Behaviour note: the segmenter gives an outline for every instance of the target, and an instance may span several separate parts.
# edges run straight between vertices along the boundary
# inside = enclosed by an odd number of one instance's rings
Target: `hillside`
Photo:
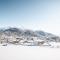
[[[4,43],[9,44],[13,44],[22,45],[26,46],[24,45],[29,46],[41,46],[45,44],[45,45],[50,46],[52,45],[49,43],[53,42],[57,42],[56,43],[60,42],[60,37],[53,34],[42,31],[38,31],[26,30],[21,29],[17,28],[9,28],[7,29],[0,29],[0,43],[2,44],[6,44]]]

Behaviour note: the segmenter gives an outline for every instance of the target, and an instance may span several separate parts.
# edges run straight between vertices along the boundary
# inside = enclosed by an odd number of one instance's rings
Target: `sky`
[[[24,29],[38,30],[42,30],[46,32],[52,33],[60,36],[60,0],[0,0],[0,28],[5,27],[3,28],[10,27],[16,27]]]

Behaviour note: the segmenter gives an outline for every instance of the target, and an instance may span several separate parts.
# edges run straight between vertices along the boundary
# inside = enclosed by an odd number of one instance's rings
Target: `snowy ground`
[[[6,46],[0,46],[0,60],[60,60],[60,48],[55,48],[43,47],[31,46],[33,47],[29,46],[22,46],[16,45],[18,46],[14,45],[10,45]]]

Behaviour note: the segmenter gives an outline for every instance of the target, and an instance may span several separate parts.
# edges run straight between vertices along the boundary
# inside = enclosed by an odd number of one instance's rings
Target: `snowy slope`
[[[46,48],[42,47],[38,47],[34,46],[30,47],[29,45],[29,47],[25,46],[20,46],[10,45],[8,46],[0,46],[0,60],[60,60],[60,49],[56,48],[47,48],[45,47]]]

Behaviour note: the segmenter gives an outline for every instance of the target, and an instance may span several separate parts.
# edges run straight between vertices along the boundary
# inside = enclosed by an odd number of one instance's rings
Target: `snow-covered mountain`
[[[44,45],[51,46],[50,42],[51,43],[52,42],[56,42],[56,43],[60,42],[60,37],[53,34],[42,31],[38,31],[26,30],[21,29],[17,28],[10,28],[6,29],[0,29],[0,43],[3,44],[3,43],[14,44],[24,45],[33,46],[40,46]]]

